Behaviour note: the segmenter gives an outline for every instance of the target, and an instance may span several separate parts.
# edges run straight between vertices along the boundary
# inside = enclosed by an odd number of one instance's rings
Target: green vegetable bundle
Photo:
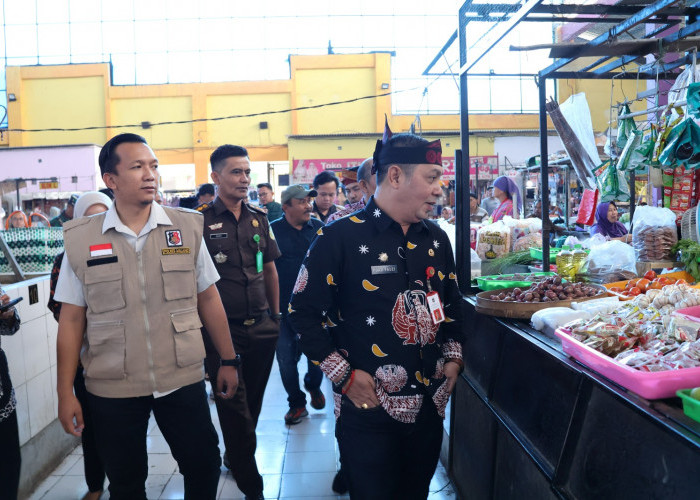
[[[677,244],[673,246],[671,250],[673,254],[680,252],[680,260],[684,265],[687,272],[691,274],[696,281],[700,281],[700,270],[698,262],[700,259],[700,244],[692,240],[686,239],[680,239]]]
[[[511,266],[520,264],[522,265],[526,265],[532,262],[529,250],[526,251],[514,252],[507,254],[502,257],[489,261],[489,263],[495,274],[502,274],[503,270]]]

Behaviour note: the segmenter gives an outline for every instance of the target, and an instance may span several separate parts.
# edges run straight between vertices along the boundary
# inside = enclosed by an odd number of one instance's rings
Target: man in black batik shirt
[[[341,416],[340,450],[353,499],[426,498],[440,453],[444,409],[462,366],[460,302],[452,250],[447,235],[428,218],[440,196],[441,152],[439,140],[431,143],[410,133],[392,136],[387,125],[383,140],[377,142],[373,168],[377,176],[377,191],[364,210],[322,228],[302,266],[291,302],[291,320],[300,336],[303,353],[316,362],[334,383],[336,414]],[[440,296],[438,306],[434,307],[434,291]]]

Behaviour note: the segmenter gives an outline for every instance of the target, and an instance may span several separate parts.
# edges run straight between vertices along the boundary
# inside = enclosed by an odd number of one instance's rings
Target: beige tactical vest
[[[87,324],[81,355],[88,391],[97,396],[115,398],[146,396],[156,391],[165,392],[203,380],[203,360],[205,353],[200,330],[202,324],[198,314],[195,266],[201,243],[203,218],[200,213],[163,207],[172,222],[170,226],[161,225],[150,231],[142,251],[137,253],[129,242],[113,228],[101,234],[105,214],[69,221],[64,226],[64,243],[69,261],[82,285],[87,308],[86,314]]]

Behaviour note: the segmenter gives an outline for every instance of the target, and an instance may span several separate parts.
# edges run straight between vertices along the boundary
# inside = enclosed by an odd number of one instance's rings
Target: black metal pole
[[[20,198],[20,190],[19,192],[20,186],[20,180],[21,179],[17,178],[15,180],[16,188],[17,208],[18,210],[22,210]]]
[[[568,232],[569,228],[569,223],[571,215],[570,212],[571,208],[570,203],[571,194],[570,187],[571,180],[570,179],[570,175],[571,165],[565,165],[565,180],[566,184],[565,189],[565,197],[566,195],[565,204],[565,227]]]
[[[455,193],[456,215],[456,262],[457,274],[460,291],[465,294],[471,290],[471,256],[469,191],[470,187],[469,146],[469,111],[467,85],[467,70],[460,70],[460,112],[461,150],[455,153],[455,183],[456,189]],[[467,63],[467,50],[466,35],[467,23],[465,19],[465,11],[468,2],[465,2],[459,10],[458,25],[458,34],[460,61],[460,69]]]
[[[549,243],[550,230],[549,211],[548,161],[548,146],[546,100],[546,79],[542,78],[538,81],[539,87],[539,123],[540,145],[540,166],[542,209],[542,238],[543,260],[543,272],[550,272]]]
[[[636,173],[634,169],[632,169],[629,176],[630,198],[630,228],[632,224],[632,219],[634,214],[636,202],[636,192],[635,188],[636,180]]]
[[[461,149],[455,152],[455,162],[456,190],[455,194],[456,210],[456,242],[457,250],[456,255],[457,273],[460,290],[464,295],[469,292],[471,284],[471,244],[470,221],[470,180],[469,147],[468,101],[467,90],[467,76],[465,72],[460,77],[461,111],[460,119],[461,123]]]

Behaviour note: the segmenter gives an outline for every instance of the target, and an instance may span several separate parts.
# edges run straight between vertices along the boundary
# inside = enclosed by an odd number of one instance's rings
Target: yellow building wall
[[[104,83],[102,76],[90,76],[92,77],[27,79],[24,83],[21,95],[18,99],[21,108],[23,129],[67,128],[80,128],[94,126],[106,126],[106,121],[104,105],[105,100]],[[106,129],[58,132],[35,132],[23,134],[22,145],[27,146],[94,143],[98,144],[106,142]]]
[[[374,73],[372,69],[358,68],[360,69],[320,69],[298,70],[295,77],[296,81],[297,107],[311,106],[347,100],[376,94],[374,86]],[[373,98],[364,100],[301,111],[297,113],[298,125],[296,134],[335,134],[373,132],[375,128],[375,104]]]
[[[192,119],[192,100],[188,95],[181,97],[156,97],[125,99],[113,99],[111,103],[112,125],[119,126],[134,124],[139,126],[115,129],[113,134],[130,132],[144,136],[153,150],[192,148],[193,144],[192,131],[192,123],[165,125],[159,125],[144,129],[140,124],[145,121],[152,123],[175,121],[187,121]]]
[[[162,164],[194,164],[197,184],[208,181],[208,158],[217,146],[229,142],[247,147],[252,161],[280,162],[310,158],[363,158],[371,155],[377,136],[323,138],[288,139],[297,135],[322,135],[352,133],[382,134],[385,114],[394,132],[407,132],[415,118],[411,115],[391,115],[391,91],[391,55],[387,53],[341,55],[295,56],[290,57],[291,79],[273,81],[111,86],[109,64],[9,67],[6,73],[8,93],[14,93],[18,100],[8,103],[9,129],[105,127],[134,124],[128,128],[112,128],[72,132],[11,132],[0,135],[0,146],[10,147],[86,143],[101,144],[118,133],[129,131],[143,135],[149,142]],[[538,129],[538,115],[472,115],[469,122],[472,130]],[[422,131],[459,131],[460,117],[455,114],[421,116]],[[493,155],[493,138],[470,137],[471,155]],[[460,144],[457,136],[444,136],[443,145],[446,156],[452,156]],[[382,96],[314,109],[293,111],[294,108],[324,104],[367,96]],[[159,125],[144,129],[140,124],[145,121],[152,123],[171,121],[191,121],[173,125]],[[220,120],[213,119],[225,116],[272,112],[284,112]],[[262,121],[268,122],[268,129],[259,129]]]
[[[347,159],[372,157],[378,137],[367,137],[357,138],[339,137],[335,138],[301,139],[289,138],[289,155],[291,160],[298,159]],[[470,137],[470,156],[487,156],[494,155],[494,139],[489,137]],[[452,135],[448,136],[428,136],[431,141],[440,138],[444,157],[453,157],[456,150],[461,148],[460,137]],[[404,130],[396,130],[397,133]]]
[[[287,142],[287,136],[291,134],[291,121],[289,113],[279,113],[266,115],[208,122],[208,143],[213,149],[223,144],[236,144],[251,147],[284,146]],[[206,101],[206,117],[216,117],[251,114],[266,111],[276,111],[289,109],[291,105],[290,94],[276,94],[240,95],[225,95],[207,96]],[[268,129],[260,129],[260,122],[267,122]]]

